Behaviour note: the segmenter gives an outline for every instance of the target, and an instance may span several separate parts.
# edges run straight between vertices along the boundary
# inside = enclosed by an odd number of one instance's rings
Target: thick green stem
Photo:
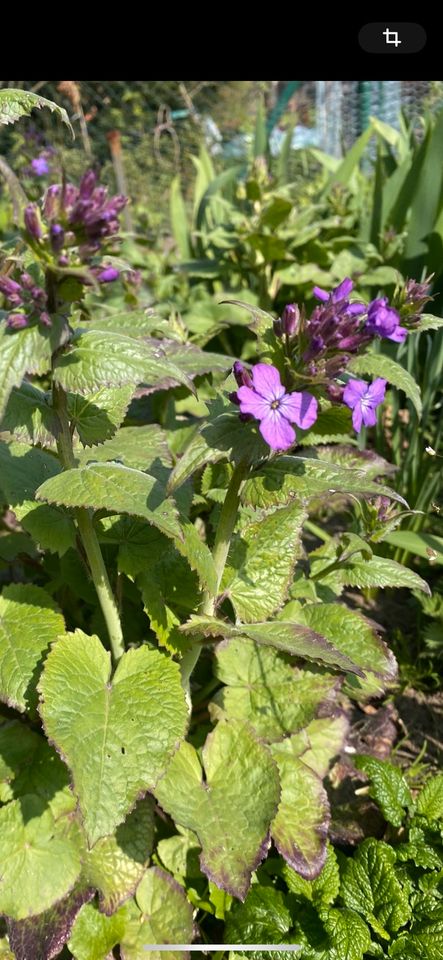
[[[84,548],[99,601],[107,627],[113,659],[116,663],[124,652],[124,643],[119,613],[111,587],[97,536],[89,513],[86,508],[76,508],[75,517],[78,529]],[[69,469],[76,466],[72,445],[72,441],[66,404],[66,394],[60,386],[53,384],[53,404],[58,423],[57,449],[60,461],[64,469]]]
[[[230,481],[221,512],[212,554],[216,571],[216,588],[214,592],[205,591],[199,610],[202,615],[213,616],[216,601],[228,554],[231,539],[236,523],[240,499],[240,490],[242,483],[246,476],[248,468],[243,460],[235,468]],[[189,696],[189,683],[190,677],[198,660],[201,650],[201,644],[198,642],[193,644],[184,656],[181,662],[182,683]]]

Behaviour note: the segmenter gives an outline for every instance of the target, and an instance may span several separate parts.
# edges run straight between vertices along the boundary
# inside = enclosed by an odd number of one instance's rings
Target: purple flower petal
[[[317,400],[309,392],[294,392],[283,397],[280,402],[279,409],[287,419],[293,422],[302,429],[308,429],[317,420],[318,407]]]
[[[368,399],[370,399],[371,405],[378,405],[383,403],[385,397],[385,393],[387,382],[384,378],[376,378],[370,386],[368,387],[367,394]]]
[[[343,399],[345,404],[352,409],[359,403],[366,393],[368,389],[368,385],[365,381],[359,380],[350,380],[346,385],[343,395]]]
[[[237,392],[237,397],[239,401],[241,413],[250,414],[259,420],[262,420],[268,413],[270,409],[270,403],[258,394],[252,388],[245,386],[241,386]]]
[[[259,428],[262,435],[265,440],[273,450],[286,450],[293,444],[296,438],[295,432],[288,420],[282,415],[278,409],[268,409],[267,415],[262,420]]]
[[[361,429],[362,425],[362,409],[360,404],[357,404],[354,408],[352,414],[352,420],[353,426],[356,432],[359,433]]]
[[[328,292],[317,286],[316,285],[313,289],[313,294],[315,298],[325,302],[329,300],[329,296]]]
[[[257,363],[252,370],[252,376],[254,388],[262,397],[271,402],[279,399],[285,395],[285,389],[281,383],[279,371],[274,366],[261,363]]]
[[[400,326],[397,326],[393,333],[387,336],[387,339],[391,339],[389,340],[400,343],[404,342],[408,333],[407,329]]]
[[[357,301],[349,304],[349,305],[346,309],[346,314],[349,316],[355,316],[360,315],[366,312],[366,305]]]
[[[333,291],[333,300],[337,301],[348,297],[351,292],[353,288],[353,281],[349,278],[345,278]]]
[[[377,419],[376,410],[376,406],[366,405],[364,401],[361,405],[361,412],[363,424],[366,426],[375,426]],[[356,406],[354,413],[357,408]]]

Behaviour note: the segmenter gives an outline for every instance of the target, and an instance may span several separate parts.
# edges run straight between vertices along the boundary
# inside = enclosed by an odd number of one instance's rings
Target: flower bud
[[[283,331],[288,337],[293,337],[298,329],[300,318],[300,312],[297,304],[287,304],[284,309],[281,320]]]
[[[61,194],[61,186],[53,183],[46,191],[43,202],[43,212],[45,219],[50,220],[59,213]]]
[[[22,329],[28,326],[28,322],[27,317],[23,314],[10,314],[6,324],[9,329],[13,329],[17,330]]]
[[[239,387],[242,386],[246,386],[251,387],[253,384],[252,378],[246,369],[240,361],[235,361],[233,368],[233,373],[237,383]]]
[[[116,281],[119,277],[119,271],[112,267],[108,267],[103,270],[97,275],[97,280],[102,283],[106,283]]]
[[[24,217],[25,227],[29,235],[36,240],[40,240],[42,236],[42,232],[40,216],[38,209],[35,204],[30,204],[25,208]]]
[[[9,299],[12,297],[20,295],[21,289],[20,284],[14,281],[8,276],[0,275],[0,291],[3,295]]]
[[[86,171],[81,180],[79,190],[80,196],[83,200],[87,199],[91,197],[95,188],[97,184],[97,178],[96,174],[93,169],[88,169],[90,170]]]
[[[59,253],[64,245],[65,236],[63,227],[59,224],[55,223],[50,226],[50,237],[51,247],[54,253]]]

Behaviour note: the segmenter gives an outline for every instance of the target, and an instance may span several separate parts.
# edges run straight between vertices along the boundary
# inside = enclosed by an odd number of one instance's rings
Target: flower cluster
[[[52,325],[46,309],[47,305],[47,297],[45,292],[28,272],[22,272],[17,280],[13,280],[10,276],[0,275],[0,291],[5,299],[7,308],[11,310],[7,319],[7,326],[11,329],[21,329],[36,321],[45,326]]]
[[[119,214],[128,201],[122,194],[109,198],[107,188],[98,185],[97,176],[93,170],[88,170],[83,176],[78,188],[72,184],[54,184],[47,189],[43,202],[42,215],[36,204],[30,204],[26,207],[24,216],[26,233],[31,241],[48,245],[52,253],[58,256],[59,265],[66,266],[68,262],[67,253],[69,247],[77,246],[80,262],[87,263],[99,252],[103,244],[118,233],[119,225]]]
[[[352,355],[366,348],[374,337],[385,338],[401,344],[409,332],[402,324],[402,316],[408,324],[417,319],[429,297],[429,280],[422,284],[408,280],[396,303],[397,309],[384,297],[376,298],[367,305],[359,300],[351,300],[353,281],[346,278],[329,293],[318,286],[314,288],[313,295],[319,302],[309,317],[295,303],[286,305],[281,317],[273,323],[274,332],[283,347],[286,383],[304,382],[318,394],[321,390],[329,401],[345,404],[352,412],[352,423],[356,431],[375,425],[377,407],[384,402],[387,381],[378,377],[371,383],[350,378],[345,372]],[[238,362],[233,369],[239,388],[230,398],[239,406],[241,418],[255,418],[259,423],[260,432],[272,450],[286,450],[295,443],[296,436],[292,423],[304,430],[313,425],[317,417],[317,400],[312,392],[287,390],[281,381],[279,369],[268,364],[256,364],[250,373]]]

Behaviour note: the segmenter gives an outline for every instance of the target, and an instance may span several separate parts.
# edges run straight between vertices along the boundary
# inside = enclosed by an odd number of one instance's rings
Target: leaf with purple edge
[[[235,625],[215,618],[201,615],[193,615],[180,629],[184,632],[203,639],[214,638],[225,638],[237,636],[246,636],[260,644],[273,647],[277,650],[316,662],[364,677],[363,671],[345,654],[339,650],[323,636],[302,624],[277,620],[269,622],[244,624]]]
[[[76,917],[81,907],[93,897],[94,890],[80,883],[67,897],[54,904],[52,908],[37,915],[23,920],[12,920],[7,918],[7,927],[10,941],[16,960],[51,960],[58,955],[69,936]]]
[[[245,725],[235,722],[220,722],[207,739],[202,752],[203,771],[196,750],[190,743],[184,742],[174,756],[165,775],[155,789],[155,796],[162,807],[177,822],[196,833],[202,848],[200,863],[202,871],[221,888],[243,900],[249,888],[251,874],[264,857],[269,845],[268,831],[279,801],[280,789],[277,768],[266,747],[257,741]]]

